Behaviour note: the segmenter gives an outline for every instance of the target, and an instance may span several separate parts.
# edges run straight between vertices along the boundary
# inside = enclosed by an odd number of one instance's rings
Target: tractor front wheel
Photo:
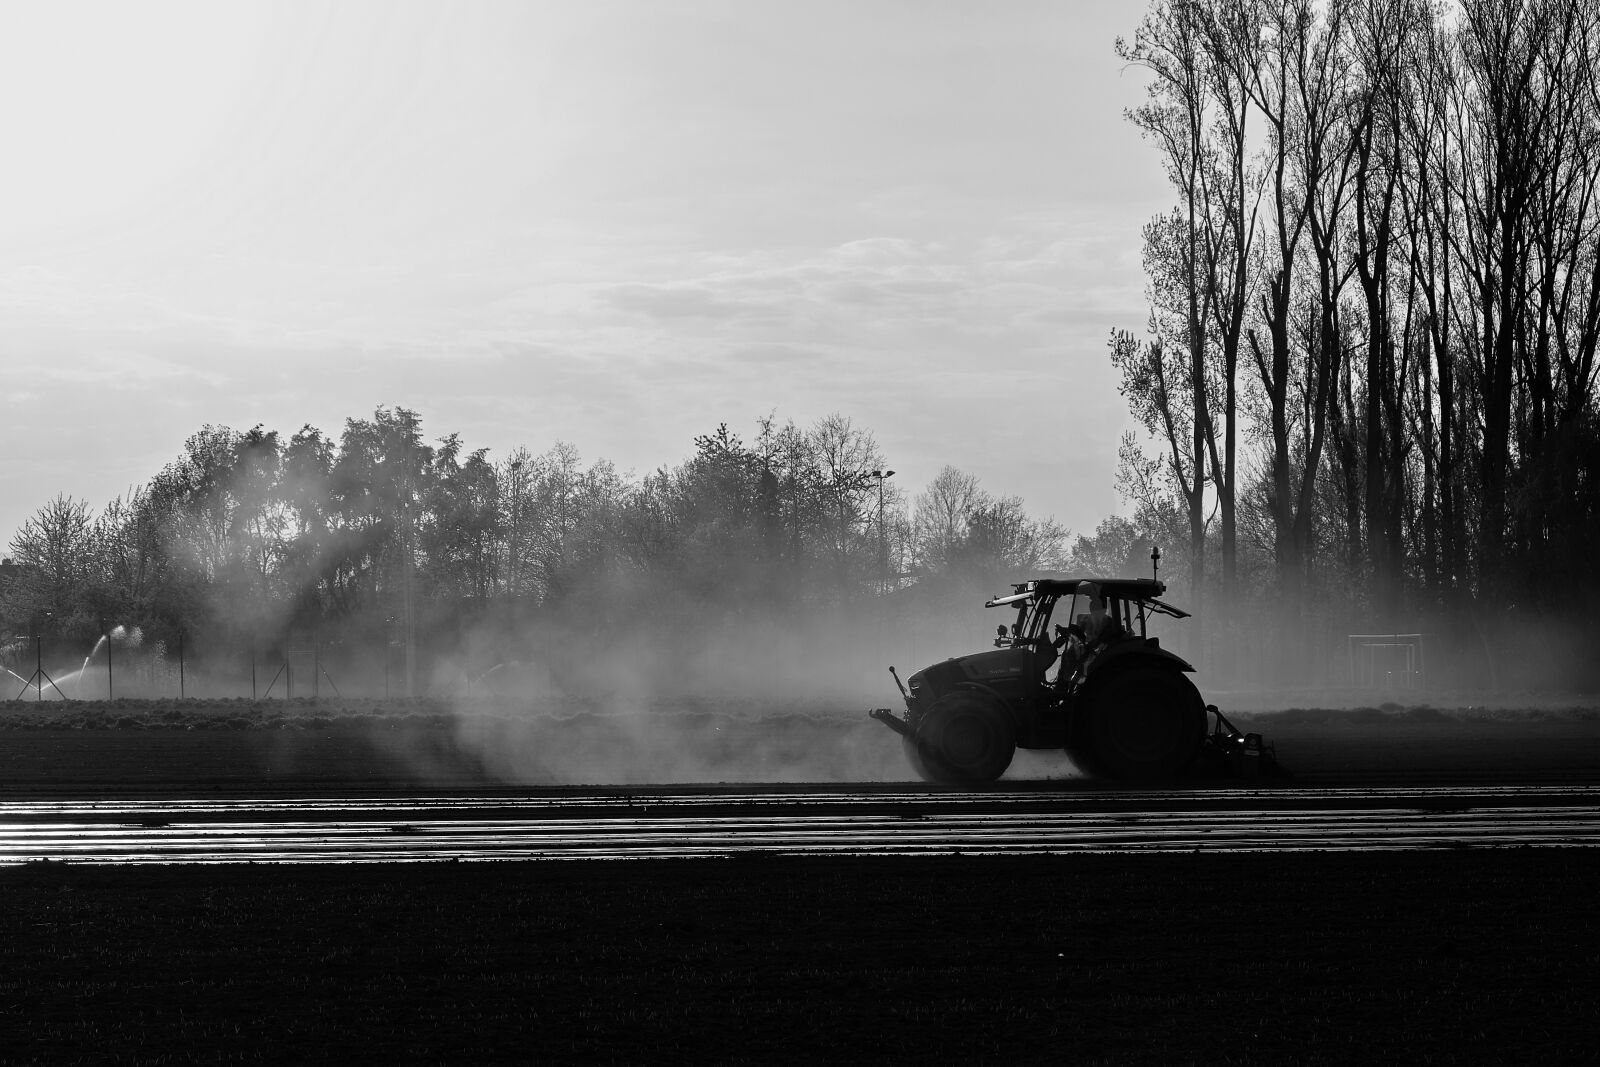
[[[913,766],[925,780],[951,785],[970,785],[983,784],[999,778],[1011,763],[1016,747],[1015,731],[1008,713],[994,702],[970,693],[955,693],[944,697],[932,706],[918,723],[915,738],[906,738],[906,749]]]
[[[920,779],[927,782],[939,782],[943,780],[935,767],[931,765],[925,755],[921,743],[911,736],[902,735],[900,739],[903,751],[909,764]]]

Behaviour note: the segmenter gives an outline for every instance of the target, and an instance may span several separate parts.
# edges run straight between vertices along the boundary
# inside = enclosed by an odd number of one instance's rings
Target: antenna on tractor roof
[[[1150,557],[1152,562],[1152,579],[1158,581],[1158,574],[1161,555],[1158,546],[1153,545]]]

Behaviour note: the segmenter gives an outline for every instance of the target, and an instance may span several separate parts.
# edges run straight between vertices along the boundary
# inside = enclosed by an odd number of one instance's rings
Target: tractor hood
[[[916,699],[934,700],[963,684],[976,684],[990,688],[1001,689],[1026,685],[1037,660],[1030,650],[1019,648],[1004,648],[950,659],[930,666],[909,676],[908,685],[911,696]]]

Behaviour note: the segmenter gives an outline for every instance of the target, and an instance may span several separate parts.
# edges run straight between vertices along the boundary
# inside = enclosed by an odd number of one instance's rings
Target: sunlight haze
[[[1105,349],[1109,329],[1145,325],[1139,227],[1170,201],[1155,154],[1121,116],[1142,98],[1143,76],[1120,68],[1112,41],[1133,31],[1140,11],[1118,3],[639,3],[5,3],[0,12],[0,350],[7,414],[0,436],[0,536],[60,492],[100,506],[155,474],[204,423],[292,432],[307,422],[332,435],[381,404],[416,409],[430,438],[458,431],[469,448],[544,450],[560,439],[636,473],[679,462],[721,421],[748,438],[767,412],[804,425],[837,410],[872,432],[910,494],[947,463],[1081,533],[1123,505],[1115,493],[1116,443],[1129,422]]]

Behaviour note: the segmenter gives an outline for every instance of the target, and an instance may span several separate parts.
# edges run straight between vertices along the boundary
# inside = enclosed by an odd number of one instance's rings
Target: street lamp
[[[515,459],[509,463],[512,485],[511,530],[510,592],[513,598],[518,594],[518,578],[520,567],[519,527],[521,478],[523,463],[522,459]]]
[[[889,587],[888,572],[887,541],[885,522],[885,482],[897,472],[891,470],[874,470],[869,473],[877,481],[878,491],[878,524],[880,536],[880,595],[886,595]]]
[[[390,677],[393,639],[393,627],[397,616],[390,614],[385,620],[383,664],[384,668],[385,700],[389,699],[391,695]]]

